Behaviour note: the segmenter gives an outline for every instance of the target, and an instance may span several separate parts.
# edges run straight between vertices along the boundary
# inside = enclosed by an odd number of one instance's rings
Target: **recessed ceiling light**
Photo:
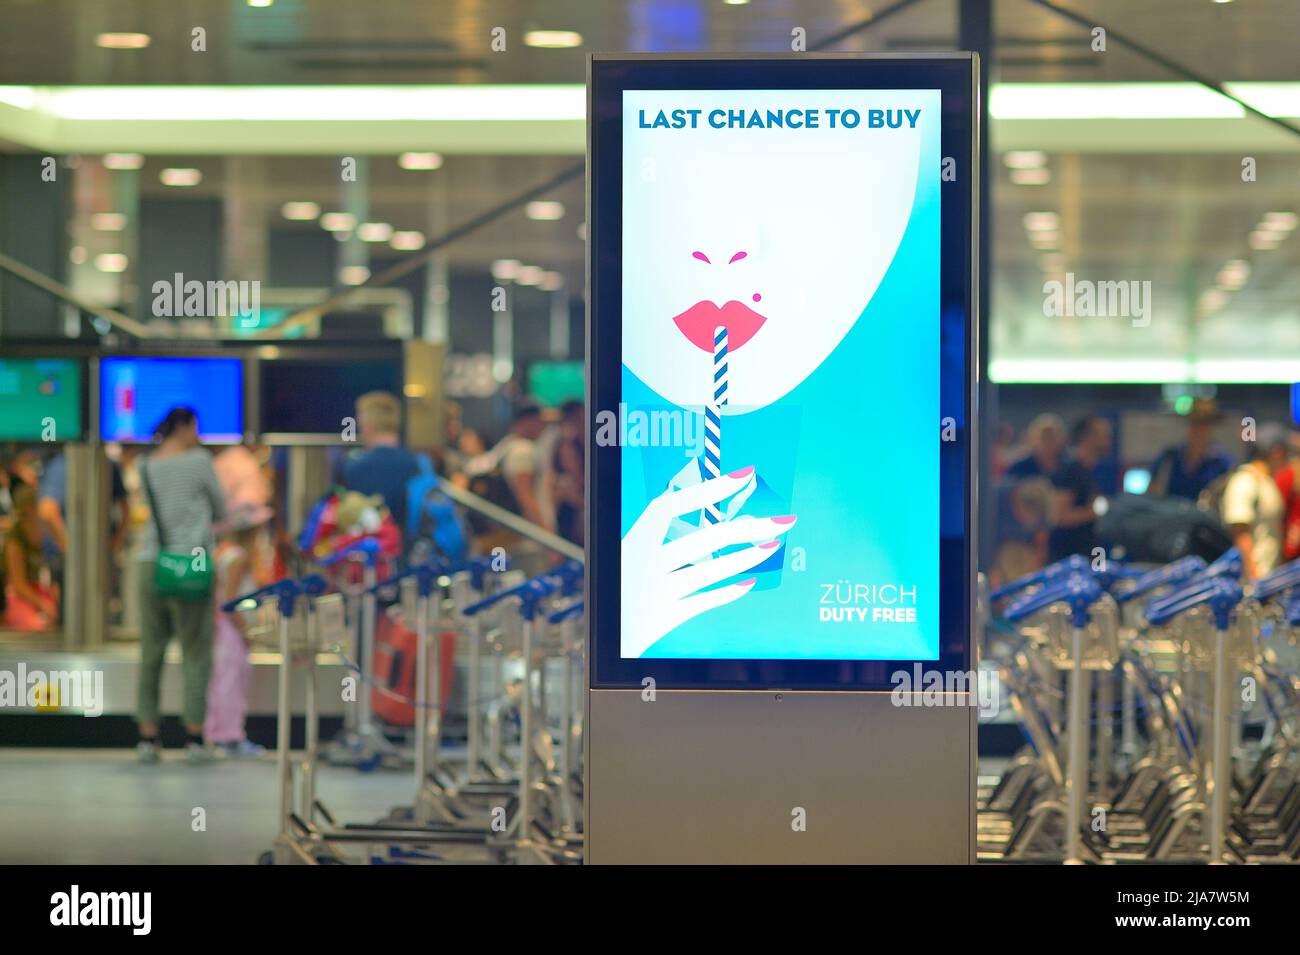
[[[1059,216],[1054,212],[1032,212],[1025,215],[1022,220],[1025,228],[1031,232],[1051,231],[1057,229],[1059,224]]]
[[[97,34],[96,39],[96,45],[102,48],[111,49],[141,49],[149,46],[151,39],[148,34],[127,32],[109,32]]]
[[[123,231],[126,227],[129,218],[124,214],[116,212],[96,213],[91,216],[91,222],[92,228],[98,231]]]
[[[320,216],[320,225],[324,230],[334,232],[349,232],[355,227],[355,216],[346,212],[330,212]]]
[[[1289,232],[1295,230],[1300,222],[1300,216],[1293,212],[1285,211],[1273,211],[1265,214],[1259,228],[1277,232]]]
[[[309,201],[290,201],[283,204],[281,211],[284,218],[293,221],[311,221],[317,219],[320,215],[320,207],[317,203]]]
[[[357,235],[364,242],[386,242],[390,240],[394,232],[393,226],[385,222],[365,222],[357,227]]]
[[[521,267],[519,260],[511,259],[503,259],[494,261],[491,266],[491,270],[493,277],[499,281],[507,281],[515,279],[518,275]]]
[[[346,285],[359,285],[364,283],[370,276],[370,270],[365,266],[354,265],[342,267],[339,273],[340,281]]]
[[[564,280],[561,273],[553,271],[546,271],[538,287],[545,291],[557,291],[564,287]]]
[[[80,265],[85,263],[87,259],[87,252],[84,246],[78,245],[72,247],[69,252],[69,257],[71,262],[76,265]]]
[[[160,182],[164,185],[172,187],[192,187],[198,185],[202,179],[202,173],[196,168],[165,168],[160,173]]]
[[[525,211],[528,218],[539,221],[554,221],[562,219],[565,211],[563,204],[557,201],[533,201],[526,204]]]
[[[570,48],[580,46],[583,41],[581,34],[573,31],[551,30],[533,30],[527,32],[524,37],[524,45],[540,48]]]
[[[127,269],[129,262],[128,257],[121,253],[105,253],[95,256],[95,267],[101,271],[111,273],[121,273]]]
[[[1010,171],[1009,176],[1012,183],[1018,185],[1044,185],[1050,182],[1051,176],[1050,170],[1045,167],[1037,168],[1015,168]]]
[[[581,241],[585,242],[587,238],[587,226],[584,221],[577,226],[577,233],[578,237]]]
[[[1216,277],[1217,284],[1222,288],[1233,291],[1240,289],[1244,286],[1250,274],[1250,264],[1240,258],[1226,263]]]
[[[519,270],[516,280],[517,283],[524,286],[536,286],[540,284],[544,275],[545,270],[537,266],[523,266]]]
[[[142,155],[134,153],[109,153],[102,158],[103,167],[113,170],[138,170],[144,165],[144,159]]]
[[[1047,160],[1046,153],[1036,150],[1015,150],[1006,152],[1003,158],[1006,166],[1011,169],[1025,169],[1038,168],[1044,166]]]
[[[246,0],[248,7],[263,8],[269,7],[273,4],[274,0]]]
[[[1253,250],[1262,251],[1269,251],[1277,248],[1284,237],[1282,233],[1263,230],[1256,230],[1249,235],[1249,245]]]
[[[444,161],[440,154],[431,152],[407,152],[401,154],[398,159],[398,164],[402,169],[414,171],[429,170],[435,170],[441,167]]]
[[[724,0],[724,5],[747,5],[749,2],[749,0]]]
[[[395,231],[392,235],[389,243],[392,248],[399,251],[413,251],[422,248],[426,242],[423,232],[411,230],[409,231]]]

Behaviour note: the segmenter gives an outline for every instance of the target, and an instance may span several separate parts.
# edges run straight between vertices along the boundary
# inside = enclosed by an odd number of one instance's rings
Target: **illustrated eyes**
[[[692,257],[711,265],[711,260],[702,251],[696,251],[692,252]],[[743,251],[738,251],[729,259],[728,265],[747,257],[747,252]]]

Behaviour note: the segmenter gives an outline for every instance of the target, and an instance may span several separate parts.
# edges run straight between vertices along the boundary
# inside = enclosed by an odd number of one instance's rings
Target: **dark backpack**
[[[1098,520],[1096,526],[1097,541],[1116,559],[1142,563],[1165,564],[1189,555],[1200,556],[1208,562],[1215,560],[1232,546],[1232,539],[1218,515],[1199,508],[1192,502],[1181,498],[1151,497],[1143,495],[1122,494],[1110,500],[1108,512]]]

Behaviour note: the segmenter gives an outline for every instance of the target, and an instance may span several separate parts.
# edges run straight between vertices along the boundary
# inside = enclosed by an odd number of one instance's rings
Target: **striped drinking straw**
[[[710,479],[719,477],[721,473],[721,407],[727,404],[728,375],[727,348],[727,328],[719,325],[714,331],[713,374],[712,379],[712,396],[705,408],[705,441],[704,458],[706,477]],[[716,504],[708,504],[704,510],[705,520],[712,525],[725,520]]]

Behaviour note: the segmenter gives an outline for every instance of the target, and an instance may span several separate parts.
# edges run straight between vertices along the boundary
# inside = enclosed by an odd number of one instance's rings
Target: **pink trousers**
[[[245,721],[247,709],[247,697],[252,669],[246,645],[238,630],[225,614],[218,611],[215,622],[213,648],[213,665],[208,691],[204,735],[206,741],[213,743],[239,743],[245,739]]]

